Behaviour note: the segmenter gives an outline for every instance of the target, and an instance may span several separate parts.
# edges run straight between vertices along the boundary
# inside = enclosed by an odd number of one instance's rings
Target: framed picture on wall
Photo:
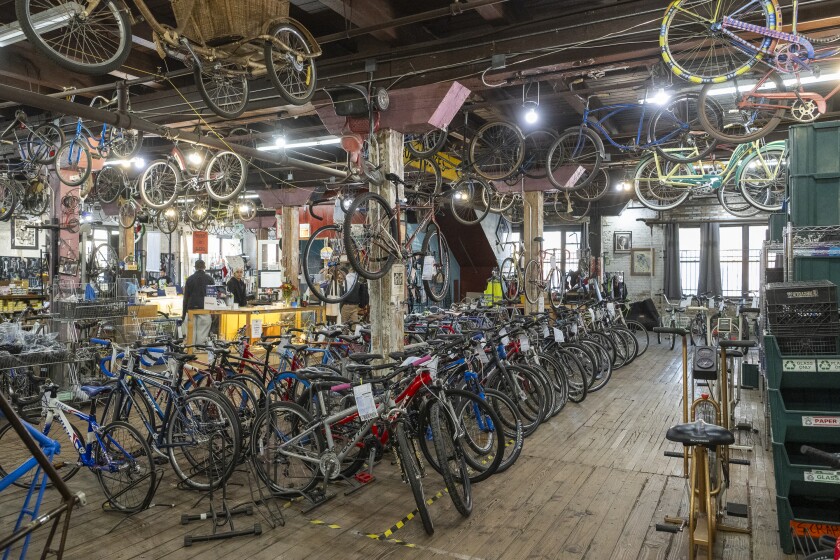
[[[654,269],[654,248],[644,248],[642,249],[631,249],[631,275],[638,276],[651,276],[655,274]]]
[[[13,249],[38,249],[38,230],[25,227],[30,224],[28,220],[13,217],[11,220],[11,241]]]
[[[507,242],[508,235],[511,233],[511,229],[510,222],[501,215],[495,231],[495,236],[498,243],[503,243]]]
[[[615,231],[613,235],[613,240],[614,244],[613,251],[615,253],[629,253],[632,248],[632,232],[628,231]]]

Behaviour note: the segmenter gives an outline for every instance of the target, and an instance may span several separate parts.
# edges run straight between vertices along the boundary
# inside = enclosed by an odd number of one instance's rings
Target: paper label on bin
[[[804,481],[809,482],[840,484],[840,471],[822,470],[812,470],[804,472]]]
[[[817,361],[817,368],[819,372],[840,372],[840,360],[832,359],[821,359]]]
[[[353,386],[354,396],[358,410],[359,417],[363,420],[368,420],[377,417],[376,408],[372,392],[372,387],[370,383]]]
[[[836,416],[802,416],[802,425],[808,427],[823,427],[840,428],[840,417]]]
[[[783,371],[788,372],[816,372],[817,370],[815,360],[801,359],[785,359],[783,362]]]

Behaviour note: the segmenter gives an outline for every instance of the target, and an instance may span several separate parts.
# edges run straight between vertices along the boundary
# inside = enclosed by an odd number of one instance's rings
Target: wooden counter
[[[254,338],[251,332],[252,319],[262,319],[262,331],[264,335],[279,335],[281,324],[301,328],[305,323],[304,316],[309,315],[311,319],[307,322],[322,322],[324,317],[324,307],[320,306],[294,307],[274,306],[255,306],[236,309],[214,309],[192,310],[188,311],[187,322],[186,339],[191,342],[193,338],[193,325],[192,316],[199,314],[216,315],[220,317],[218,333],[220,337],[229,340],[235,337],[237,330],[244,325],[248,326],[246,331],[249,337]]]

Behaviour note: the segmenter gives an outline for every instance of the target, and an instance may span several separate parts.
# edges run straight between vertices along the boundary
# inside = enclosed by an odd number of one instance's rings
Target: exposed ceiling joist
[[[320,0],[321,3],[342,16],[348,21],[354,25],[361,28],[377,25],[394,20],[396,16],[392,6],[387,0],[366,0],[356,4],[351,0]],[[398,37],[397,30],[393,27],[371,32],[372,36],[389,44],[397,41]]]

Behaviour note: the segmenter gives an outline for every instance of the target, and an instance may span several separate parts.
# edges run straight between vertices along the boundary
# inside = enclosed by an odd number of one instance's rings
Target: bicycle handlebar
[[[684,337],[690,332],[686,329],[681,328],[661,327],[654,327],[654,332],[662,334],[673,334]]]
[[[719,345],[722,349],[731,348],[748,348],[757,346],[757,342],[752,340],[740,340],[736,341],[724,340],[720,340]]]
[[[829,466],[840,469],[840,456],[811,447],[807,445],[802,445],[800,451],[805,455],[817,459],[821,462]]]

